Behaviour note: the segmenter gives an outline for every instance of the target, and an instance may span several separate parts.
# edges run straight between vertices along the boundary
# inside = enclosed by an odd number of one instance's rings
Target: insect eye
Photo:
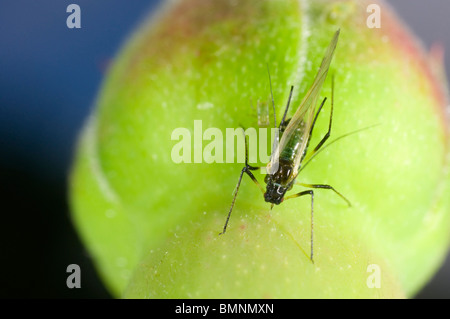
[[[276,192],[280,195],[283,195],[283,190],[281,186],[278,187]]]
[[[270,179],[270,175],[267,174],[264,179],[265,183],[267,184],[268,183]]]

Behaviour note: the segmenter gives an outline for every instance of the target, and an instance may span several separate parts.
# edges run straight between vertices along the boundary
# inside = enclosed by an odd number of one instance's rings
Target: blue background
[[[67,177],[77,136],[92,107],[107,66],[127,37],[160,1],[154,0],[98,0],[94,1],[78,0],[69,1],[41,0],[0,0],[0,203],[1,207],[0,238],[2,259],[0,278],[0,297],[41,297],[72,298],[109,297],[94,269],[92,262],[71,224],[67,203]],[[447,15],[450,11],[450,2],[445,0],[391,0],[391,4],[428,48],[435,42],[441,42],[450,53],[450,22]],[[450,262],[445,265],[418,297],[450,297]],[[66,285],[66,267],[73,263],[80,265],[82,272],[82,289],[68,289]],[[74,2],[81,7],[81,29],[68,29],[66,25],[66,7]],[[447,74],[450,74],[450,58],[447,53],[446,60]]]

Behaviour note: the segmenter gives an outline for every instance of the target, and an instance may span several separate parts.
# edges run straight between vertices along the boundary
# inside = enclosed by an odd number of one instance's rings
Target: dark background
[[[59,0],[0,0],[0,205],[1,209],[0,236],[0,298],[106,298],[110,297],[94,270],[92,262],[80,241],[71,223],[67,202],[67,177],[77,136],[92,107],[107,65],[128,36],[160,1],[156,0],[98,0],[94,1],[80,0],[65,1]],[[441,42],[450,53],[450,18],[450,0],[390,0],[391,4],[428,48],[435,42]],[[418,298],[450,298],[450,262],[447,257],[446,264],[420,294]],[[82,289],[68,289],[66,285],[66,267],[73,263],[80,265],[82,272]],[[81,29],[67,29],[66,24],[66,7],[74,2],[81,7]],[[446,53],[446,70],[450,76],[450,56]]]

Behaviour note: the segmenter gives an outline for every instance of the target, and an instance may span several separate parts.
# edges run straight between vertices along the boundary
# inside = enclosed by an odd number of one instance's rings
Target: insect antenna
[[[274,115],[274,127],[277,128],[276,121],[276,113],[274,101],[272,86],[271,81],[271,77],[269,67],[267,63],[267,68],[268,72],[270,89],[271,93],[272,104]],[[290,103],[293,93],[294,86],[291,86],[290,93],[288,99],[287,105],[284,112],[282,119],[279,126],[277,127],[281,127],[285,122],[286,117],[289,109]]]
[[[269,82],[271,95],[272,104],[274,120],[274,125],[275,129],[277,127],[276,124],[277,123],[276,118],[276,112],[273,93],[271,79],[271,77],[268,63],[267,65],[267,69],[269,78]]]

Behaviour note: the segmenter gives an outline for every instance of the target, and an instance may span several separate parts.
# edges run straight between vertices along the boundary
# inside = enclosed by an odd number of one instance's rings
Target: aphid
[[[314,81],[292,118],[286,119],[287,114],[292,96],[293,86],[291,88],[286,108],[279,126],[280,141],[277,140],[272,152],[270,161],[266,168],[268,173],[265,178],[266,190],[261,186],[251,171],[260,169],[248,164],[248,148],[246,142],[246,158],[245,165],[240,174],[232,202],[222,233],[225,233],[236,199],[244,172],[248,175],[263,192],[265,201],[272,204],[271,209],[285,200],[306,195],[311,195],[311,249],[310,258],[313,263],[313,257],[314,195],[313,189],[319,188],[332,190],[350,205],[349,201],[340,193],[331,186],[323,184],[307,184],[296,182],[299,173],[320,150],[330,136],[332,123],[334,95],[334,77],[332,81],[332,92],[330,117],[328,131],[311,153],[307,154],[309,144],[316,120],[325,103],[326,97],[319,106],[317,113],[315,112],[319,94],[323,85],[337,44],[340,31],[338,30],[335,34],[326,52]],[[285,197],[286,192],[292,189],[294,182],[310,189]],[[272,95],[272,104],[274,108],[273,93]]]

